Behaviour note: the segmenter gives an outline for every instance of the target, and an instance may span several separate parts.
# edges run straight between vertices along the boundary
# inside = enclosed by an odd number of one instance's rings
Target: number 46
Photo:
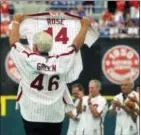
[[[61,29],[55,37],[55,41],[58,42],[62,42],[63,44],[67,44],[67,42],[69,39],[67,36],[67,29],[68,28],[65,27],[61,28]],[[52,36],[53,36],[53,29],[54,28],[50,27],[46,30],[43,30],[48,33]]]

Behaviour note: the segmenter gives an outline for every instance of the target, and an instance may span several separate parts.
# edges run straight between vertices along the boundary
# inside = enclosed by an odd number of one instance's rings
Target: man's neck
[[[100,95],[100,93],[97,94],[92,96],[92,98],[94,98]]]

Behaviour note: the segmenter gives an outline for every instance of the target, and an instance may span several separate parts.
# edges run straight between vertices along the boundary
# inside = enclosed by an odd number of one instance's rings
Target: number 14
[[[67,44],[67,42],[69,39],[67,36],[67,28],[65,27],[61,28],[60,30],[55,37],[55,41],[58,42],[62,42],[62,44]],[[53,29],[54,28],[50,27],[46,30],[44,31],[48,33],[52,36],[53,36]]]

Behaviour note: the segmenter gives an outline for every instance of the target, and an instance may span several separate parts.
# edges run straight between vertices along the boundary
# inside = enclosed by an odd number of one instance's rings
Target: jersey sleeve
[[[17,68],[20,73],[20,74],[26,72],[27,68],[27,66],[25,64],[26,57],[27,57],[25,53],[24,54],[25,49],[23,45],[20,43],[19,42],[15,43],[12,47],[12,48],[10,52],[10,56],[13,61],[15,64]]]
[[[104,110],[106,106],[106,100],[102,99],[104,100],[101,100],[101,102],[99,102],[97,109],[98,113],[102,113]]]
[[[69,46],[71,47],[67,47],[67,49],[63,52],[65,53],[63,53],[58,56],[57,57],[58,72],[60,74],[65,74],[66,75],[69,71],[73,65],[74,61],[74,57],[76,52],[76,50],[74,46]]]

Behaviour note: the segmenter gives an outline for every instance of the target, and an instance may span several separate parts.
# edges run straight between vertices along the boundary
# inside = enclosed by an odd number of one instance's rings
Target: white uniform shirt
[[[82,106],[83,111],[82,112],[79,124],[77,130],[77,134],[75,135],[103,135],[103,124],[105,115],[107,110],[106,107],[107,109],[106,100],[100,95],[91,99],[91,103],[92,103],[94,107],[96,107],[98,112],[101,113],[101,116],[96,118],[97,117],[94,117],[89,108],[88,101],[88,96],[83,97]]]
[[[136,97],[138,101],[139,99],[139,93],[135,91],[133,91],[127,96],[130,97],[128,96],[132,97]],[[139,114],[135,114],[137,115],[136,125],[137,124],[138,131],[138,135],[139,135],[139,130],[140,126],[139,125],[139,121],[140,117]],[[135,108],[140,109],[138,104],[136,102],[135,107]],[[127,102],[131,99],[128,98],[124,101]]]
[[[31,48],[32,49],[33,44],[32,40],[35,33],[42,31],[46,31],[52,35],[53,37],[54,42],[53,45],[54,45],[50,53],[50,55],[52,55],[64,52],[65,48],[71,45],[75,37],[79,31],[81,26],[80,21],[81,18],[78,16],[69,14],[67,12],[59,14],[52,14],[49,12],[46,13],[45,14],[43,13],[35,14],[28,18],[23,21],[20,26],[20,37],[22,38],[26,38],[28,41]],[[82,60],[80,51],[77,51],[79,52],[75,55],[74,64],[72,68],[71,68],[66,77],[67,83],[77,80],[83,68]],[[89,27],[86,37],[85,42],[90,48],[94,42],[98,39],[99,35],[98,29],[97,28],[95,24],[92,24],[91,27]]]
[[[71,100],[72,101],[68,95],[67,87],[66,85],[65,76],[70,69],[74,61],[75,51],[75,50],[72,46],[67,48],[62,54],[56,56],[48,57],[49,58],[37,55],[39,54],[34,54],[26,51],[23,46],[19,43],[15,43],[11,50],[10,55],[12,59],[16,65],[19,71],[21,76],[21,80],[19,86],[19,91],[21,91],[18,96],[20,107],[21,114],[25,120],[31,121],[42,122],[59,122],[63,121],[65,113],[65,106],[63,102],[63,96],[68,97],[69,104],[71,104]]]
[[[79,119],[75,120],[72,120],[70,117],[69,121],[69,125],[67,135],[76,135],[77,125],[78,127],[80,116],[81,118],[81,114],[78,115],[78,117],[77,115],[77,111],[76,107],[77,107],[80,100],[78,99],[77,99],[74,104],[75,107],[72,111],[72,113],[75,117],[76,115],[77,117]]]
[[[127,135],[135,135],[133,134],[137,133],[137,129],[136,125],[133,121],[130,114],[129,114],[121,108],[116,108],[117,115],[116,116],[116,124],[115,135],[120,135],[118,134]],[[123,93],[121,93],[117,95],[114,97],[115,98],[113,99],[118,101],[123,105],[125,101],[123,95]],[[111,105],[109,109],[112,109],[112,105]]]

